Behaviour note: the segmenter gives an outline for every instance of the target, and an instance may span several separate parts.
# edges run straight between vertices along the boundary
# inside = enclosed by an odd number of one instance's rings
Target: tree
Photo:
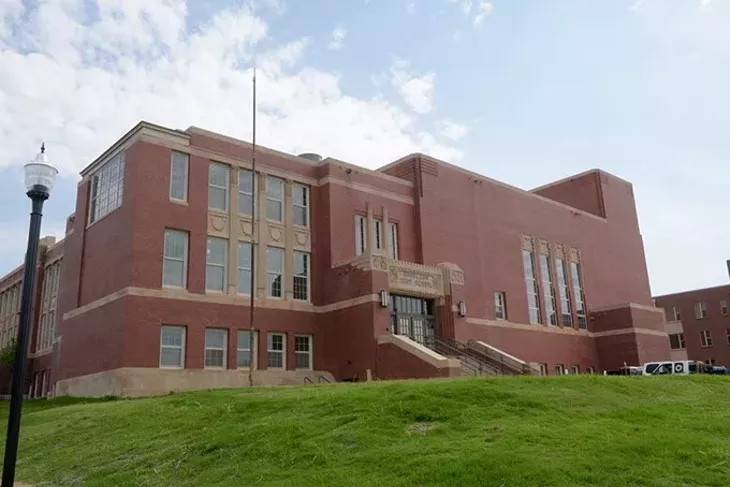
[[[15,356],[15,352],[16,346],[14,338],[13,340],[0,350],[0,365],[12,366],[14,362]]]

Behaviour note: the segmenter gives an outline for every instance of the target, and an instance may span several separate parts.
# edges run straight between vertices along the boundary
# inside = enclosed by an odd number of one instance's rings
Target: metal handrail
[[[500,366],[509,368],[516,372],[523,374],[533,374],[533,369],[528,364],[518,361],[513,358],[497,352],[485,347],[473,340],[469,340],[465,346],[470,349],[481,355],[485,356],[491,360],[498,362]]]
[[[327,383],[331,383],[331,381],[326,377],[321,375],[319,376],[318,377],[318,382],[320,383],[324,382]]]
[[[446,341],[434,339],[434,348],[437,352],[458,357],[460,360],[463,368],[474,373],[474,375],[500,375],[504,372],[491,364],[483,360],[471,351],[462,343],[451,340]]]

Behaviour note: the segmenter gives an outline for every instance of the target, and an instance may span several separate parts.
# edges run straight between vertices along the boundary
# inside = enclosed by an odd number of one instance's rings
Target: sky
[[[21,264],[27,238],[29,202],[24,193],[22,166],[35,156],[42,140],[60,176],[45,209],[42,235],[63,236],[65,218],[74,211],[79,171],[141,119],[182,130],[192,125],[251,140],[251,72],[255,63],[258,75],[258,142],[285,152],[315,152],[375,169],[411,152],[422,152],[527,190],[596,167],[633,182],[653,294],[726,284],[730,228],[724,224],[730,183],[730,0],[236,0],[0,0],[0,276]]]

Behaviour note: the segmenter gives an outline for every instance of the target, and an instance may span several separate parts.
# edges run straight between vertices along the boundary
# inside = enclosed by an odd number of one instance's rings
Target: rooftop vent
[[[298,157],[309,160],[313,162],[318,163],[322,161],[324,159],[319,154],[313,153],[303,153],[298,155]]]

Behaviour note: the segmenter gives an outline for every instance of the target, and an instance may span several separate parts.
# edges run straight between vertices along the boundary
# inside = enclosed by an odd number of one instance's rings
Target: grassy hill
[[[25,403],[17,478],[35,485],[102,486],[196,486],[229,485],[322,486],[659,486],[730,486],[730,379],[722,377],[563,377],[422,381],[216,391],[180,394],[154,399],[79,402],[67,399]],[[4,426],[8,403],[2,405]]]

